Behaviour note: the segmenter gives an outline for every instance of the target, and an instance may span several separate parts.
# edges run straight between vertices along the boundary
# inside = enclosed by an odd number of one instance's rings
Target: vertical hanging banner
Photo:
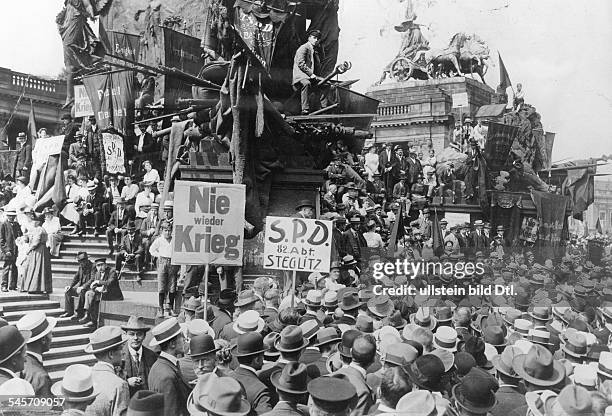
[[[106,168],[109,173],[125,173],[125,162],[123,137],[119,135],[106,132],[102,134]]]
[[[139,58],[140,44],[140,35],[132,34],[108,30],[106,31],[108,35],[109,45],[105,45],[112,55],[118,56],[138,63]]]
[[[172,264],[183,265],[205,264],[242,266],[243,260],[243,238],[245,222],[245,208],[246,186],[238,184],[226,184],[184,181],[175,181],[174,196],[173,243]]]
[[[539,191],[531,190],[531,196],[537,211],[537,216],[539,221],[538,238],[542,244],[555,247],[560,243],[563,229],[564,228],[565,212],[568,201],[568,197]]]
[[[94,114],[91,102],[85,88],[85,86],[81,85],[74,85],[74,93],[75,101],[74,106],[75,114],[75,118],[86,117],[90,116]]]
[[[286,217],[274,217],[268,216],[266,220],[264,243],[264,269],[269,269],[329,273],[331,253],[332,231],[332,221]]]
[[[135,73],[132,71],[119,71],[106,74],[95,75],[83,78],[83,82],[92,106],[98,125],[101,129],[105,129],[111,126],[121,133],[126,134],[128,128],[133,122],[134,113],[135,87]]]

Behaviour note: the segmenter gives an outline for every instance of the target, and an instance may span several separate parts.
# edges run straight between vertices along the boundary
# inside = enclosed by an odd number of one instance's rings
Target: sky
[[[513,84],[522,83],[526,91],[526,101],[534,106],[541,115],[545,130],[557,133],[552,160],[585,158],[612,154],[612,135],[609,127],[612,116],[612,41],[612,1],[606,0],[414,0],[417,20],[433,48],[445,47],[453,34],[459,32],[476,33],[488,43],[494,58],[500,51]],[[396,56],[402,37],[392,27],[402,21],[407,0],[340,0],[340,61],[349,60],[354,65],[345,77],[359,80],[354,89],[364,92],[378,79],[385,65]],[[3,4],[0,23],[0,66],[37,75],[55,76],[61,72],[63,65],[61,41],[55,25],[55,18],[64,0],[21,0]],[[499,67],[495,58],[485,81],[494,88],[498,83]]]

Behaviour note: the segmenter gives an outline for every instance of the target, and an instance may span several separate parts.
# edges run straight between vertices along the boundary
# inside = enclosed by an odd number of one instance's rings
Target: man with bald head
[[[470,334],[471,310],[467,307],[460,307],[455,310],[453,317],[453,323],[454,327],[458,334],[459,339],[464,339]]]

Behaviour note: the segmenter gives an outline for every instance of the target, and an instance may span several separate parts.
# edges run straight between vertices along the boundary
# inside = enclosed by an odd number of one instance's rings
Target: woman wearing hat
[[[368,181],[373,181],[373,175],[379,173],[379,158],[376,147],[372,144],[368,150],[365,156],[364,167],[365,171],[368,176]]]
[[[59,257],[60,247],[63,240],[63,235],[61,232],[61,226],[60,222],[59,217],[55,215],[53,209],[50,207],[46,207],[43,211],[45,218],[44,222],[42,225],[48,236],[47,245],[49,249],[51,257]]]
[[[31,293],[37,293],[41,292],[50,293],[53,291],[51,271],[51,262],[49,249],[46,244],[47,240],[47,234],[42,225],[44,220],[43,215],[35,214],[32,221],[33,228],[28,231],[27,237],[29,245],[26,252],[27,256],[22,290]]]

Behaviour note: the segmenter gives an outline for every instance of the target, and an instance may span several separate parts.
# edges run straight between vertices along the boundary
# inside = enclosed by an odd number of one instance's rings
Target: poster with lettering
[[[109,173],[125,173],[125,159],[123,147],[123,139],[120,135],[109,133],[102,133],[104,151],[106,164],[106,168]]]
[[[94,114],[91,102],[85,88],[85,86],[81,85],[74,85],[74,92],[75,102],[74,104],[75,118],[83,117],[87,117]]]
[[[246,185],[182,181],[175,181],[174,198],[173,244],[172,264],[183,265],[194,265],[207,264],[233,266],[242,266],[243,260],[243,243],[246,189]]]
[[[136,97],[135,82],[135,71],[118,71],[107,74],[102,74],[83,77],[83,83],[89,97],[98,126],[102,129],[112,126],[118,131],[124,134],[131,128],[134,116],[134,102]]]
[[[267,216],[264,243],[264,269],[289,270],[312,272],[328,273],[330,265],[332,234],[332,221],[286,217],[277,217]]]

